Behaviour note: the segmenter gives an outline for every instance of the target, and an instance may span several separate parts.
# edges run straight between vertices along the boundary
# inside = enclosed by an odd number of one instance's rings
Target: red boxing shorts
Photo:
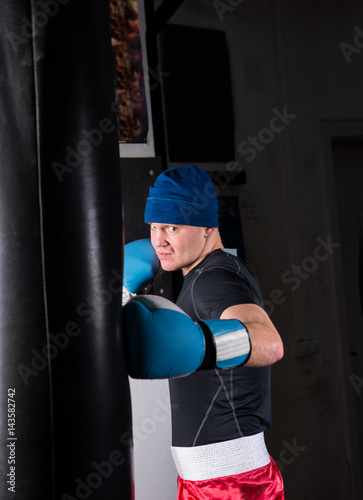
[[[279,469],[271,457],[270,463],[260,468],[239,474],[217,478],[198,481],[184,480],[178,475],[178,500],[280,500],[284,500],[284,494],[283,481]]]

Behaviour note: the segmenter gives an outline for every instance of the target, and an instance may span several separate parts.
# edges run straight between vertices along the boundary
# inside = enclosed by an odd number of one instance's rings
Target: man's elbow
[[[283,343],[281,339],[279,339],[279,340],[275,342],[272,349],[271,350],[271,358],[272,356],[271,364],[275,363],[282,359],[284,355],[284,350]]]

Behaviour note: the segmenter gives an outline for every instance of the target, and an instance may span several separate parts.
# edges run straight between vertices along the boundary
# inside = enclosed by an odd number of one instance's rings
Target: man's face
[[[162,268],[166,271],[173,271],[181,269],[184,275],[196,265],[204,259],[205,255],[203,251],[207,242],[206,233],[207,228],[193,226],[164,224],[160,223],[151,223],[150,228],[151,242],[158,256]]]

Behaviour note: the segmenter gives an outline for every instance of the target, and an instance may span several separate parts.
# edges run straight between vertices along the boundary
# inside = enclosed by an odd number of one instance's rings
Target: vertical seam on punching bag
[[[32,55],[33,63],[34,85],[35,115],[36,139],[37,162],[38,182],[39,223],[40,235],[41,268],[42,276],[43,297],[47,344],[47,348],[49,382],[51,429],[51,447],[52,463],[51,467],[52,473],[52,492],[53,500],[55,500],[55,468],[54,435],[53,392],[51,372],[51,362],[49,350],[50,339],[47,294],[45,271],[44,227],[43,213],[42,192],[41,158],[40,143],[40,129],[39,96],[39,77],[36,65],[37,64],[36,41],[34,37],[35,34],[33,30],[32,35]],[[33,18],[34,10],[33,0],[30,3],[31,11],[32,29],[34,25]]]

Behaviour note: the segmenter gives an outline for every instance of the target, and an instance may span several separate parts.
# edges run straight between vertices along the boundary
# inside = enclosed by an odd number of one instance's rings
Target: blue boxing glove
[[[151,243],[150,239],[140,239],[125,245],[124,250],[123,290],[122,297],[122,304],[123,306],[134,296],[149,284],[150,284],[160,268],[160,263],[156,253]]]
[[[128,372],[131,377],[141,379],[155,379],[179,377],[188,375],[198,369],[221,368],[230,368],[244,364],[248,361],[252,349],[248,332],[242,323],[235,319],[225,320],[212,320],[196,323],[176,305],[164,298],[151,295],[141,295],[130,300],[122,310],[123,334]]]

